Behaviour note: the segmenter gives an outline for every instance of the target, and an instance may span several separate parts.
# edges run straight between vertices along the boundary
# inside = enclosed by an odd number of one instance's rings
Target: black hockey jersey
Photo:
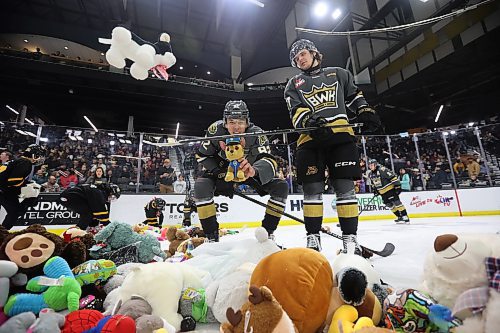
[[[349,124],[349,119],[347,113],[347,108],[355,113],[361,108],[368,105],[362,93],[354,83],[353,75],[348,71],[342,68],[336,67],[328,67],[326,68],[321,68],[309,74],[302,72],[289,80],[284,92],[284,96],[288,107],[291,120],[294,128],[304,128],[306,120],[310,117],[322,117],[326,119],[329,124],[338,125],[345,125]],[[332,129],[332,133],[342,133],[353,136],[354,134],[352,128],[347,127],[345,128]],[[300,145],[313,139],[309,134],[302,134],[296,144]]]
[[[155,225],[159,223],[161,224],[163,221],[163,215],[162,211],[156,206],[155,198],[145,205],[144,209],[146,217],[145,225],[146,224],[151,224]]]
[[[95,185],[91,184],[80,184],[74,187],[66,189],[63,193],[71,193],[82,198],[82,199],[86,201],[92,213],[93,219],[98,220],[100,223],[105,224],[109,223],[109,211],[106,194]]]
[[[264,135],[259,136],[245,137],[245,157],[248,161],[255,169],[257,174],[256,176],[262,185],[266,184],[276,176],[277,170],[277,163],[271,154],[268,138]],[[219,120],[209,126],[206,136],[207,140],[202,141],[197,153],[197,161],[202,164],[205,169],[210,172],[217,169],[227,170],[228,162],[226,158],[225,153],[221,148],[219,144],[219,140],[209,140],[213,136],[228,135],[229,133],[225,127],[223,121]],[[262,131],[260,127],[250,124],[246,130],[246,133],[250,133]]]
[[[392,171],[388,169],[383,166],[378,166],[376,170],[368,172],[368,176],[371,182],[371,183],[380,194],[384,194],[392,190],[396,186],[400,185],[398,178]]]
[[[6,165],[0,166],[0,190],[6,193],[12,193],[18,195],[21,193],[21,187],[25,186],[32,169],[32,163],[26,158],[22,157],[18,159],[10,162]]]

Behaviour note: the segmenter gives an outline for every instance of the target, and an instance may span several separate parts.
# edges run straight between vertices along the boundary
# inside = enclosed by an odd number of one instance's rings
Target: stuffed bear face
[[[227,144],[225,148],[225,152],[227,159],[231,161],[240,159],[244,157],[244,149],[242,145],[240,144]]]
[[[60,255],[63,249],[64,245],[62,238],[49,232],[40,225],[33,225],[21,231],[12,233],[5,238],[0,248],[0,259],[10,260],[18,265],[21,273],[36,273],[36,271],[41,270],[45,262],[53,256]]]

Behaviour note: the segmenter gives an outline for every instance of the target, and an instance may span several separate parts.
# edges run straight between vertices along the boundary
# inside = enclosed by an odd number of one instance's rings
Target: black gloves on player
[[[394,188],[395,191],[398,196],[402,191],[401,186],[401,185],[395,185]]]
[[[380,194],[375,186],[371,186],[373,194],[374,194],[374,196],[380,195]]]
[[[362,106],[358,111],[357,122],[362,123],[361,132],[364,134],[383,134],[383,129],[381,121],[375,110],[369,106]]]
[[[310,117],[306,119],[304,123],[304,127],[323,127],[315,130],[310,133],[311,137],[317,140],[321,140],[328,139],[332,133],[332,129],[322,126],[325,126],[328,122],[325,118],[321,117]]]
[[[214,195],[217,196],[221,195],[224,196],[228,197],[232,199],[234,195],[234,183],[232,182],[227,182],[222,178],[218,178],[216,181],[216,186]]]

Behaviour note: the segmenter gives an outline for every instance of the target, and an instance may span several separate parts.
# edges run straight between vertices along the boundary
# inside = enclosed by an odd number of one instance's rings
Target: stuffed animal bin
[[[229,161],[228,169],[225,177],[225,181],[228,182],[234,181],[235,182],[242,182],[246,180],[245,176],[243,172],[239,167],[240,163],[244,156],[244,148],[241,142],[241,138],[227,138],[225,145],[225,151],[226,157]]]

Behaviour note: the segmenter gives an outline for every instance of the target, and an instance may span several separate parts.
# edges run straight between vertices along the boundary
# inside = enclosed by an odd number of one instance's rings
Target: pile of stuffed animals
[[[0,333],[51,332],[79,333],[86,332],[109,332],[168,333],[193,331],[201,324],[219,325],[222,333],[317,333],[373,333],[377,332],[496,333],[500,326],[498,311],[500,307],[500,235],[444,235],[437,237],[425,263],[422,284],[414,289],[395,290],[383,282],[380,275],[367,259],[340,253],[331,263],[321,253],[305,248],[279,249],[263,228],[256,228],[254,238],[233,240],[229,237],[219,243],[205,243],[202,230],[196,227],[185,229],[172,226],[157,230],[113,221],[94,236],[74,227],[67,230],[60,236],[51,233],[39,225],[32,225],[23,230],[10,233],[0,227]]]

